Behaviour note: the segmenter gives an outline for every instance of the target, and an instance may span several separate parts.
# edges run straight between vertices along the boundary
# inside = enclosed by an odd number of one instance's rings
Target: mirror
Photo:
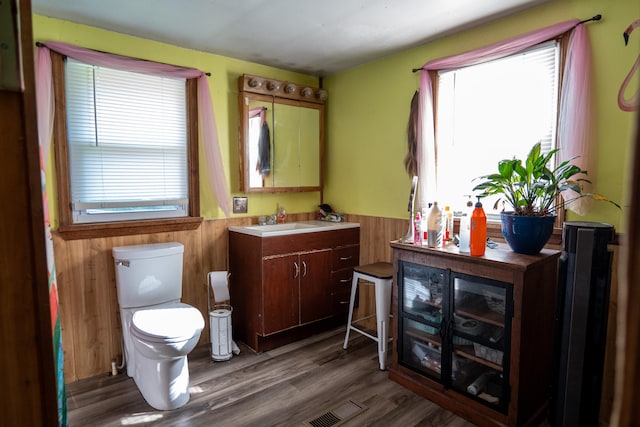
[[[327,96],[326,90],[248,75],[242,75],[239,80],[240,150],[241,173],[240,190],[244,192],[269,192],[320,191],[322,187],[322,154],[324,143],[324,102]]]

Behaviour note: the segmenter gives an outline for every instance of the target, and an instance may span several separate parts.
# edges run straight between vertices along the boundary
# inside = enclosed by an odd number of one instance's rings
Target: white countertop
[[[300,221],[280,224],[266,225],[234,226],[227,227],[231,231],[242,233],[260,237],[270,237],[297,234],[354,228],[360,227],[360,223],[346,222],[332,222],[326,221],[312,220],[310,221]]]

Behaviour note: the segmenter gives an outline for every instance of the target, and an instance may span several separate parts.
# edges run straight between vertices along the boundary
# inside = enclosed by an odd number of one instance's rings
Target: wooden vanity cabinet
[[[359,227],[343,229],[266,237],[260,237],[229,230],[229,262],[231,302],[233,307],[232,324],[234,338],[244,342],[257,352],[264,351],[330,328],[344,322],[347,309],[341,302],[345,300],[344,289],[350,286],[352,271],[359,259]]]
[[[459,253],[455,246],[438,249],[392,242],[394,255],[393,320],[393,361],[388,373],[391,379],[479,426],[506,426],[539,425],[546,414],[552,381],[555,307],[559,251],[545,250],[535,256],[516,254],[506,247],[487,249],[484,257],[473,257]]]
[[[306,323],[329,317],[331,313],[331,307],[330,294],[327,289],[330,275],[330,259],[331,249],[299,254],[269,257],[263,260],[263,287],[264,299],[263,331],[265,335],[280,331]]]

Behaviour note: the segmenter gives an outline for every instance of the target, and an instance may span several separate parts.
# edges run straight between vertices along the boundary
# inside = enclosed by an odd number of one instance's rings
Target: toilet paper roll
[[[228,287],[228,271],[215,271],[213,272],[209,272],[208,276],[210,285],[214,295],[214,300],[216,303],[230,300],[230,297]]]

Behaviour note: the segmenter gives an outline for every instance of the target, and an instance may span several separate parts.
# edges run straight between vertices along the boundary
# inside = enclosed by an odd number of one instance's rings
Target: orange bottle
[[[486,248],[487,230],[486,225],[487,219],[478,195],[478,201],[476,204],[471,216],[470,237],[470,256],[483,256]]]

